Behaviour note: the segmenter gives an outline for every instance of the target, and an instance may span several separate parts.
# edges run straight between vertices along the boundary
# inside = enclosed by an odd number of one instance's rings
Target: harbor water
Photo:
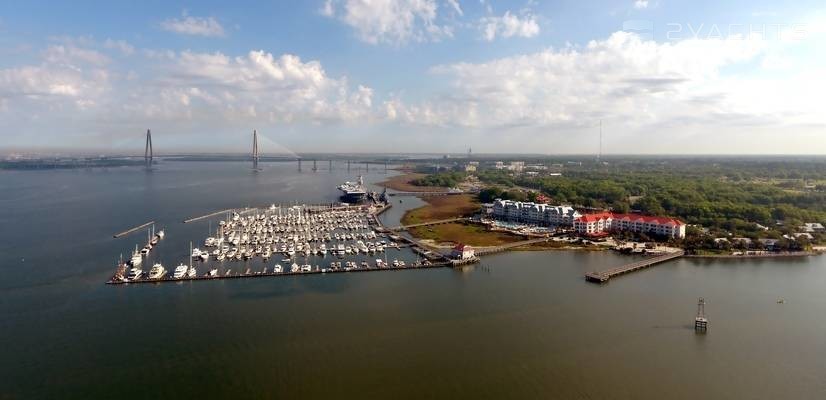
[[[619,266],[629,259],[613,253],[568,251],[500,253],[464,269],[409,270],[137,285],[105,285],[121,252],[127,260],[135,245],[146,243],[145,230],[113,240],[113,234],[154,219],[167,235],[149,256],[170,268],[187,259],[189,241],[202,239],[215,229],[217,218],[182,224],[181,220],[223,209],[278,204],[336,202],[338,183],[356,178],[359,171],[297,171],[294,163],[262,163],[263,171],[251,172],[248,163],[163,162],[151,173],[137,168],[47,171],[0,171],[0,344],[0,399],[73,398],[410,398],[711,399],[812,399],[826,396],[826,257],[734,260],[679,259],[614,279],[604,286],[585,282],[584,273]],[[396,225],[404,210],[423,204],[418,198],[391,198],[393,207],[381,217],[389,225]],[[707,334],[695,334],[693,326],[698,297],[705,298],[709,328]],[[385,179],[388,174],[361,171],[368,186]],[[388,255],[411,261],[416,256],[404,249]]]

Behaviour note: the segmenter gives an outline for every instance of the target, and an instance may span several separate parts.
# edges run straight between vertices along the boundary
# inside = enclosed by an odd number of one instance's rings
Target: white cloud
[[[722,70],[727,67],[756,60],[765,50],[764,40],[739,38],[707,40],[695,39],[663,44],[642,40],[634,34],[619,32],[604,40],[593,41],[582,47],[572,47],[498,59],[483,63],[460,63],[435,67],[432,72],[452,78],[452,88],[417,104],[406,104],[397,98],[384,104],[387,117],[410,123],[488,129],[501,129],[511,127],[579,127],[588,125],[598,118],[613,119],[631,127],[679,124],[749,124],[780,120],[787,108],[756,107],[748,103],[748,96],[736,96],[746,85],[733,85],[734,79],[723,76]]]
[[[135,51],[135,47],[123,40],[119,40],[107,39],[103,44],[105,48],[110,49],[115,49],[120,51],[124,55],[132,55]]]
[[[44,58],[46,62],[54,64],[64,64],[68,65],[83,64],[89,64],[99,66],[105,65],[110,62],[109,58],[97,51],[91,49],[76,47],[73,45],[50,45],[44,52]]]
[[[479,27],[485,40],[490,41],[495,40],[497,36],[505,38],[515,37],[523,37],[528,38],[536,36],[540,32],[540,28],[534,15],[527,13],[521,17],[513,14],[508,10],[502,17],[482,17],[479,22]]]
[[[649,5],[649,1],[647,0],[635,0],[634,4],[634,8],[639,9],[644,9],[648,7]]]
[[[419,42],[436,41],[453,36],[453,27],[448,24],[441,24],[438,13],[439,5],[436,0],[327,0],[321,10],[321,14],[339,20],[355,30],[359,39],[370,44],[387,44],[400,45],[412,41]],[[461,9],[455,0],[447,0],[446,6],[452,8],[455,13],[461,14]]]
[[[202,36],[209,37],[221,37],[225,36],[225,31],[222,25],[213,17],[200,17],[190,16],[185,14],[180,18],[171,18],[161,22],[161,28],[167,31],[173,32],[181,34]]]

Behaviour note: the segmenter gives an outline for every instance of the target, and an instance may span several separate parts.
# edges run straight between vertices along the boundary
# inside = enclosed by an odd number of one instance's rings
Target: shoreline
[[[401,169],[397,169],[401,174],[390,177],[383,181],[375,184],[378,186],[402,192],[448,192],[448,188],[432,186],[419,186],[413,185],[410,181],[426,176],[426,174],[412,172]]]
[[[748,254],[744,255],[722,254],[710,254],[706,255],[698,254],[687,254],[682,257],[688,258],[731,259],[749,259],[772,258],[806,257],[822,255],[824,252],[808,251],[803,252],[778,253],[760,254]]]

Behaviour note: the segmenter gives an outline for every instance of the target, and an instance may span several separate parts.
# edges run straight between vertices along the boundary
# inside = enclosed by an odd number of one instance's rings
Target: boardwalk
[[[590,272],[585,275],[587,281],[598,283],[603,283],[615,276],[631,272],[641,269],[673,259],[681,257],[685,254],[683,250],[671,253],[653,257],[604,271],[600,272]]]
[[[515,248],[534,244],[547,242],[551,238],[543,237],[541,238],[531,239],[515,242],[505,244],[498,246],[483,247],[479,247],[475,249],[475,254],[478,256],[491,254],[504,251]]]
[[[389,196],[404,196],[408,197],[429,196],[459,195],[464,194],[474,193],[475,192],[463,191],[424,191],[420,192],[396,192],[388,193]]]
[[[455,218],[424,222],[415,224],[396,226],[397,227],[385,228],[389,231],[400,231],[407,230],[411,228],[451,223],[456,222],[461,222],[466,221],[469,219],[459,217],[461,218]]]

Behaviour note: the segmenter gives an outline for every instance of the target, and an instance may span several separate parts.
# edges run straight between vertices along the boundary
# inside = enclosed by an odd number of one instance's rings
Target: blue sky
[[[145,128],[151,128],[158,147],[172,151],[243,151],[254,127],[265,137],[262,151],[373,151],[462,152],[470,145],[478,152],[593,153],[600,119],[606,128],[606,151],[618,153],[821,153],[826,151],[826,120],[822,110],[826,6],[810,0],[787,5],[774,2],[566,1],[410,0],[323,0],[300,2],[91,2],[6,2],[0,5],[0,135],[8,149],[91,149],[97,151],[128,152],[140,145]]]

